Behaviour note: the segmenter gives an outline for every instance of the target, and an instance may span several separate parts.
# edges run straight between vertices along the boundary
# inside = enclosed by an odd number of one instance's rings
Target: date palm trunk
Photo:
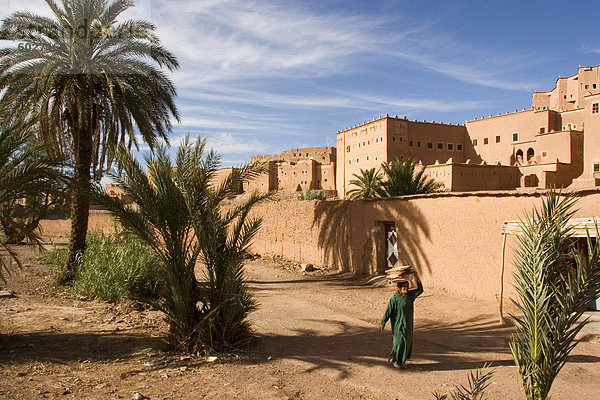
[[[80,257],[85,250],[86,246],[90,200],[89,192],[91,177],[90,171],[92,162],[92,135],[84,128],[74,135],[74,145],[75,149],[74,160],[74,172],[71,199],[70,215],[71,221],[71,234],[65,274],[63,278],[63,283],[69,283],[74,279]]]

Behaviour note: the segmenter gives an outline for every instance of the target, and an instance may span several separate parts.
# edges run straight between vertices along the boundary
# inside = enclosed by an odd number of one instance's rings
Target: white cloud
[[[263,142],[256,140],[235,136],[230,133],[222,132],[215,135],[206,136],[206,149],[212,149],[220,154],[241,154],[245,153],[258,154],[268,152],[268,146]],[[172,138],[171,139],[171,144],[176,147],[180,145],[186,136],[177,136]]]

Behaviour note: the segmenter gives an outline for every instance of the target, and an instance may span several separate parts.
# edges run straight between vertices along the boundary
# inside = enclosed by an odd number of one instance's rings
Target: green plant
[[[510,348],[521,377],[527,400],[546,400],[554,380],[566,362],[570,353],[577,343],[574,338],[590,320],[581,318],[589,303],[600,295],[600,244],[588,236],[587,242],[588,250],[587,254],[580,253],[571,245],[572,229],[567,223],[574,214],[575,198],[551,191],[544,198],[541,208],[537,208],[522,221],[522,233],[514,253],[516,269],[514,277],[518,298],[514,302],[523,316],[513,315],[517,327],[516,332],[510,339]],[[596,238],[599,232],[596,226]]]
[[[159,260],[164,278],[164,293],[159,300],[147,302],[165,313],[170,325],[171,344],[184,352],[202,349],[232,349],[246,344],[252,334],[245,317],[257,306],[247,289],[243,274],[243,258],[260,225],[260,220],[248,217],[252,206],[270,195],[254,193],[248,198],[226,209],[222,206],[227,197],[238,190],[240,183],[253,179],[267,171],[263,164],[249,164],[236,169],[218,186],[212,185],[220,159],[214,152],[204,153],[205,139],[198,139],[194,146],[187,137],[178,152],[174,169],[166,149],[161,147],[146,157],[148,176],[126,148],[120,148],[117,158],[123,170],[123,175],[113,177],[138,206],[136,212],[99,192],[95,195],[118,219],[126,231],[135,234],[148,246]],[[200,281],[196,278],[195,269],[198,260],[204,266],[205,279]]]
[[[87,250],[80,260],[80,264],[72,284],[72,293],[107,301],[119,301],[125,299],[139,300],[144,299],[153,300],[159,297],[162,289],[162,277],[158,261],[150,251],[136,236],[117,234],[106,236],[101,232],[91,232],[88,236]],[[59,271],[64,269],[68,250],[56,247],[37,258],[44,264],[55,266]]]
[[[10,273],[13,262],[19,267],[21,266],[19,259],[8,245],[15,238],[26,239],[30,242],[39,246],[39,238],[32,221],[25,218],[17,218],[16,213],[22,206],[17,204],[21,200],[33,197],[48,190],[58,181],[62,179],[56,165],[45,156],[46,144],[34,141],[35,124],[31,122],[18,122],[0,130],[0,227],[3,239],[0,243],[0,280],[4,281],[5,275]]]
[[[158,261],[146,246],[136,237],[129,235],[117,235],[105,236],[99,232],[92,232],[88,237],[87,249],[82,258],[74,280],[72,286],[74,293],[92,298],[110,301],[117,301],[125,299],[139,300],[144,299],[154,300],[160,295],[162,287],[161,269],[159,268]]]
[[[391,197],[403,195],[430,193],[442,191],[444,186],[430,178],[428,178],[423,167],[417,168],[417,162],[411,159],[403,160],[398,157],[393,160],[382,164],[382,168],[385,176],[382,183],[382,197]]]
[[[44,253],[38,257],[38,261],[39,261],[46,265],[50,265],[62,270],[65,265],[68,253],[68,249],[54,247],[53,249]]]
[[[380,171],[376,171],[375,167],[368,170],[360,170],[360,175],[354,174],[353,176],[357,179],[350,180],[350,185],[357,186],[347,192],[348,198],[352,200],[359,199],[366,199],[378,197],[381,197],[383,193],[382,181]]]
[[[484,373],[485,368],[489,368],[489,364],[485,364],[482,369],[478,369],[474,372],[470,371],[468,378],[468,388],[462,385],[460,387],[456,387],[452,393],[442,393],[434,392],[433,394],[437,400],[445,400],[449,399],[454,400],[482,400],[486,399],[484,392],[486,388],[490,385],[490,380],[495,372],[494,370],[490,370]]]
[[[298,193],[297,199],[300,200],[326,200],[326,195],[324,191],[316,190],[314,190],[306,188],[299,195]]]
[[[105,168],[110,168],[115,147],[129,139],[129,145],[136,144],[139,137],[154,147],[157,137],[166,139],[171,127],[171,115],[180,120],[174,101],[176,91],[171,81],[159,68],[165,67],[172,70],[178,67],[177,59],[163,47],[154,33],[155,26],[143,20],[131,20],[121,23],[116,22],[120,15],[135,3],[131,0],[64,0],[61,5],[52,0],[45,0],[51,12],[51,18],[23,11],[14,13],[4,18],[0,29],[3,39],[22,43],[18,46],[0,49],[0,118],[6,122],[12,122],[13,117],[27,118],[34,115],[39,118],[39,137],[54,144],[53,153],[62,155],[71,163],[73,174],[71,189],[71,215],[72,227],[65,281],[74,278],[77,257],[85,250],[89,209],[89,188],[93,173],[98,181]]]

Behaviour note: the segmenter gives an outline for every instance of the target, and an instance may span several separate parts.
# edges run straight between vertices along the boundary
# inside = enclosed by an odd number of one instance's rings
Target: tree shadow
[[[430,240],[430,229],[425,215],[407,198],[388,198],[367,200],[318,202],[314,209],[313,226],[318,228],[318,244],[322,252],[323,263],[342,271],[347,271],[357,276],[382,274],[387,267],[386,260],[386,238],[385,225],[394,225],[398,234],[398,252],[399,264],[411,265],[420,270],[431,272],[431,265],[422,244],[422,240]]]
[[[134,357],[136,352],[146,349],[165,349],[166,343],[164,339],[140,334],[116,333],[112,330],[80,333],[42,332],[33,332],[13,334],[0,334],[0,345],[3,349],[0,353],[0,364],[11,363],[16,364],[29,361],[50,362],[64,364],[75,361],[99,361],[122,360]]]
[[[256,351],[275,360],[280,359],[290,359],[307,363],[306,373],[322,370],[334,370],[339,380],[350,378],[357,367],[389,366],[388,357],[392,341],[392,337],[389,327],[381,333],[376,326],[355,325],[344,321],[330,320],[299,319],[297,325],[321,325],[324,329],[314,329],[296,328],[288,335],[263,334],[259,336],[259,347]],[[464,320],[453,324],[447,324],[429,320],[423,320],[416,325],[414,333],[413,353],[409,370],[402,373],[416,373],[424,371],[442,371],[471,370],[482,367],[486,362],[491,362],[492,366],[513,366],[514,362],[508,346],[508,337],[513,328],[500,325],[484,316]],[[585,355],[569,356],[568,363],[594,363],[600,361],[600,357]],[[257,362],[251,359],[245,362]]]

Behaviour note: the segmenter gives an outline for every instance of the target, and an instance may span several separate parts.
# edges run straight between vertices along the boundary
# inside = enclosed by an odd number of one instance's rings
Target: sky
[[[600,13],[600,2],[578,0],[563,1],[461,0],[445,1],[329,0],[137,0],[135,7],[125,12],[119,20],[142,18],[155,23],[161,43],[178,58],[181,67],[170,75],[178,90],[177,104],[182,123],[174,125],[170,142],[175,147],[185,135],[206,137],[208,146],[221,154],[223,166],[235,166],[248,161],[253,154],[277,154],[287,149],[305,147],[335,146],[337,131],[386,114],[420,120],[453,123],[530,107],[532,92],[552,90],[557,78],[575,74],[579,65],[600,65],[600,47],[597,18]],[[0,18],[20,9],[48,16],[49,10],[44,0],[0,0]]]

